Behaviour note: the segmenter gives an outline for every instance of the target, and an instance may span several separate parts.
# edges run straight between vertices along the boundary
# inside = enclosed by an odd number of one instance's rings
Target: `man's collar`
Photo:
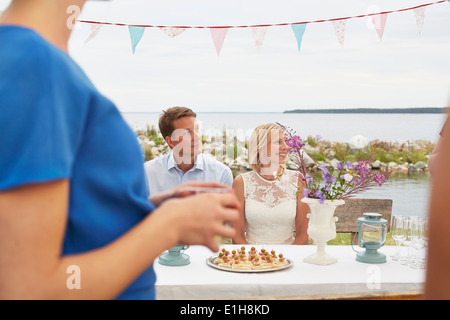
[[[173,153],[173,151],[171,151],[168,158],[167,166],[167,170],[169,170],[173,168],[177,168],[177,167]]]
[[[194,165],[190,171],[193,170],[198,169],[203,171],[204,169],[204,163],[203,154],[200,154],[196,157]],[[179,169],[175,160],[173,153],[173,151],[171,151],[169,155],[168,161],[167,164],[167,169],[168,171],[173,168],[175,168]]]

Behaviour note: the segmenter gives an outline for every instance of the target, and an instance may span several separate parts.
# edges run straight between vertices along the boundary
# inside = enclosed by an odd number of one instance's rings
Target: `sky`
[[[89,23],[77,23],[69,44],[70,54],[82,67],[101,92],[114,101],[122,112],[158,112],[172,106],[187,106],[198,112],[278,112],[294,109],[446,107],[450,97],[450,2],[426,7],[423,29],[420,34],[413,10],[388,14],[383,36],[381,41],[369,17],[347,20],[343,47],[339,44],[331,22],[312,23],[307,25],[299,53],[294,34],[290,26],[268,27],[261,49],[256,49],[250,28],[233,28],[228,31],[219,57],[208,29],[189,29],[172,39],[158,28],[147,28],[133,55],[128,27],[103,26],[94,38],[85,43],[91,32]],[[110,1],[88,1],[79,19],[131,24],[207,26],[287,23],[344,17],[410,7],[435,1],[431,0],[229,0],[182,0],[160,1],[138,0],[114,0]]]

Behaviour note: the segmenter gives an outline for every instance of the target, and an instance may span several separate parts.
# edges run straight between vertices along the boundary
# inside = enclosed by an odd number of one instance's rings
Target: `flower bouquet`
[[[317,248],[316,252],[304,258],[304,262],[320,265],[328,265],[337,262],[337,259],[331,256],[325,252],[325,247],[328,241],[336,237],[336,222],[338,219],[334,214],[336,207],[345,204],[344,200],[352,197],[375,186],[384,184],[389,177],[390,173],[382,174],[384,173],[371,172],[371,159],[373,155],[366,160],[355,163],[347,162],[346,163],[338,162],[336,166],[337,173],[330,171],[324,163],[319,168],[322,172],[322,180],[313,178],[306,169],[305,156],[304,151],[301,149],[306,145],[303,141],[292,129],[277,123],[284,130],[286,137],[286,143],[289,149],[289,153],[293,156],[294,160],[298,165],[298,169],[301,174],[303,179],[303,183],[296,187],[298,192],[302,192],[304,197],[301,201],[307,204],[310,208],[310,213],[306,214],[309,220],[307,234],[315,241]],[[281,182],[281,175],[277,177]],[[321,139],[317,135],[316,140]]]
[[[319,199],[321,204],[326,200],[343,200],[353,197],[357,194],[363,192],[376,186],[382,186],[389,178],[390,172],[371,172],[373,155],[362,161],[353,163],[348,161],[346,163],[338,162],[335,170],[330,171],[324,163],[319,168],[322,172],[322,180],[312,177],[307,170],[304,157],[304,152],[302,149],[306,144],[293,130],[279,123],[276,123],[283,129],[286,136],[286,143],[289,149],[289,153],[293,156],[293,160],[298,164],[298,169],[303,178],[303,185],[295,187],[302,192],[304,196],[308,198]],[[320,140],[321,136],[316,136],[315,140]]]

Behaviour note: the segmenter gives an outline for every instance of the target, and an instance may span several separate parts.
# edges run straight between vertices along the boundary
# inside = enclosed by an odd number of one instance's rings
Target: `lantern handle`
[[[358,251],[354,249],[354,241],[357,234],[359,234],[359,232],[356,232],[353,237],[351,244],[351,246],[354,252],[355,251],[357,253],[361,252],[362,251]]]

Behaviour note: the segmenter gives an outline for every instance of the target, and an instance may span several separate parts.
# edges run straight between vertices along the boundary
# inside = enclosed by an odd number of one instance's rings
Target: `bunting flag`
[[[219,57],[221,49],[223,45],[224,40],[228,30],[228,28],[211,28],[210,31],[212,39],[216,49],[217,54]]]
[[[267,26],[263,26],[261,27],[251,27],[251,29],[254,41],[255,47],[259,50],[261,49],[265,36],[266,32],[268,28]]]
[[[95,38],[103,25],[128,27],[130,36],[133,54],[135,54],[136,48],[141,40],[146,28],[159,28],[167,35],[172,38],[177,36],[182,33],[187,29],[210,29],[210,33],[218,56],[219,56],[227,33],[229,28],[250,28],[252,33],[255,46],[259,51],[261,49],[268,27],[290,26],[296,38],[297,42],[298,51],[300,51],[303,36],[305,32],[307,24],[314,23],[331,22],[333,26],[339,44],[343,47],[345,38],[346,24],[346,20],[366,17],[370,17],[380,39],[381,40],[383,36],[387,19],[387,15],[394,12],[401,12],[413,10],[415,15],[419,34],[421,34],[424,24],[425,10],[427,6],[444,3],[450,3],[450,0],[440,0],[423,4],[412,7],[382,12],[361,14],[361,15],[316,20],[285,23],[250,25],[239,25],[235,26],[231,25],[219,26],[167,26],[145,25],[137,25],[120,23],[80,20],[77,22],[90,24],[91,32],[89,36],[85,41],[85,44]]]
[[[421,34],[423,27],[425,16],[425,11],[426,7],[419,7],[421,8],[416,8],[415,7],[414,12],[419,33],[420,34]],[[449,1],[450,3],[450,0]]]
[[[160,27],[161,30],[168,36],[172,38],[177,36],[182,33],[186,30],[186,28],[172,27]]]
[[[132,48],[133,54],[135,54],[136,47],[142,38],[143,35],[145,31],[145,27],[129,26],[129,30]]]
[[[90,27],[91,34],[89,36],[85,41],[84,44],[87,44],[88,42],[96,37],[99,31],[103,25],[93,24],[91,24]]]
[[[300,52],[301,45],[302,39],[306,29],[306,24],[291,24],[291,27],[293,31],[297,41],[298,51]]]
[[[342,47],[344,46],[345,30],[346,24],[346,20],[337,20],[335,21],[331,21],[335,31],[336,36],[338,40],[338,41]]]
[[[372,18],[372,22],[374,25],[380,39],[381,41],[383,36],[387,18],[387,13],[383,13],[381,14],[373,15]]]

